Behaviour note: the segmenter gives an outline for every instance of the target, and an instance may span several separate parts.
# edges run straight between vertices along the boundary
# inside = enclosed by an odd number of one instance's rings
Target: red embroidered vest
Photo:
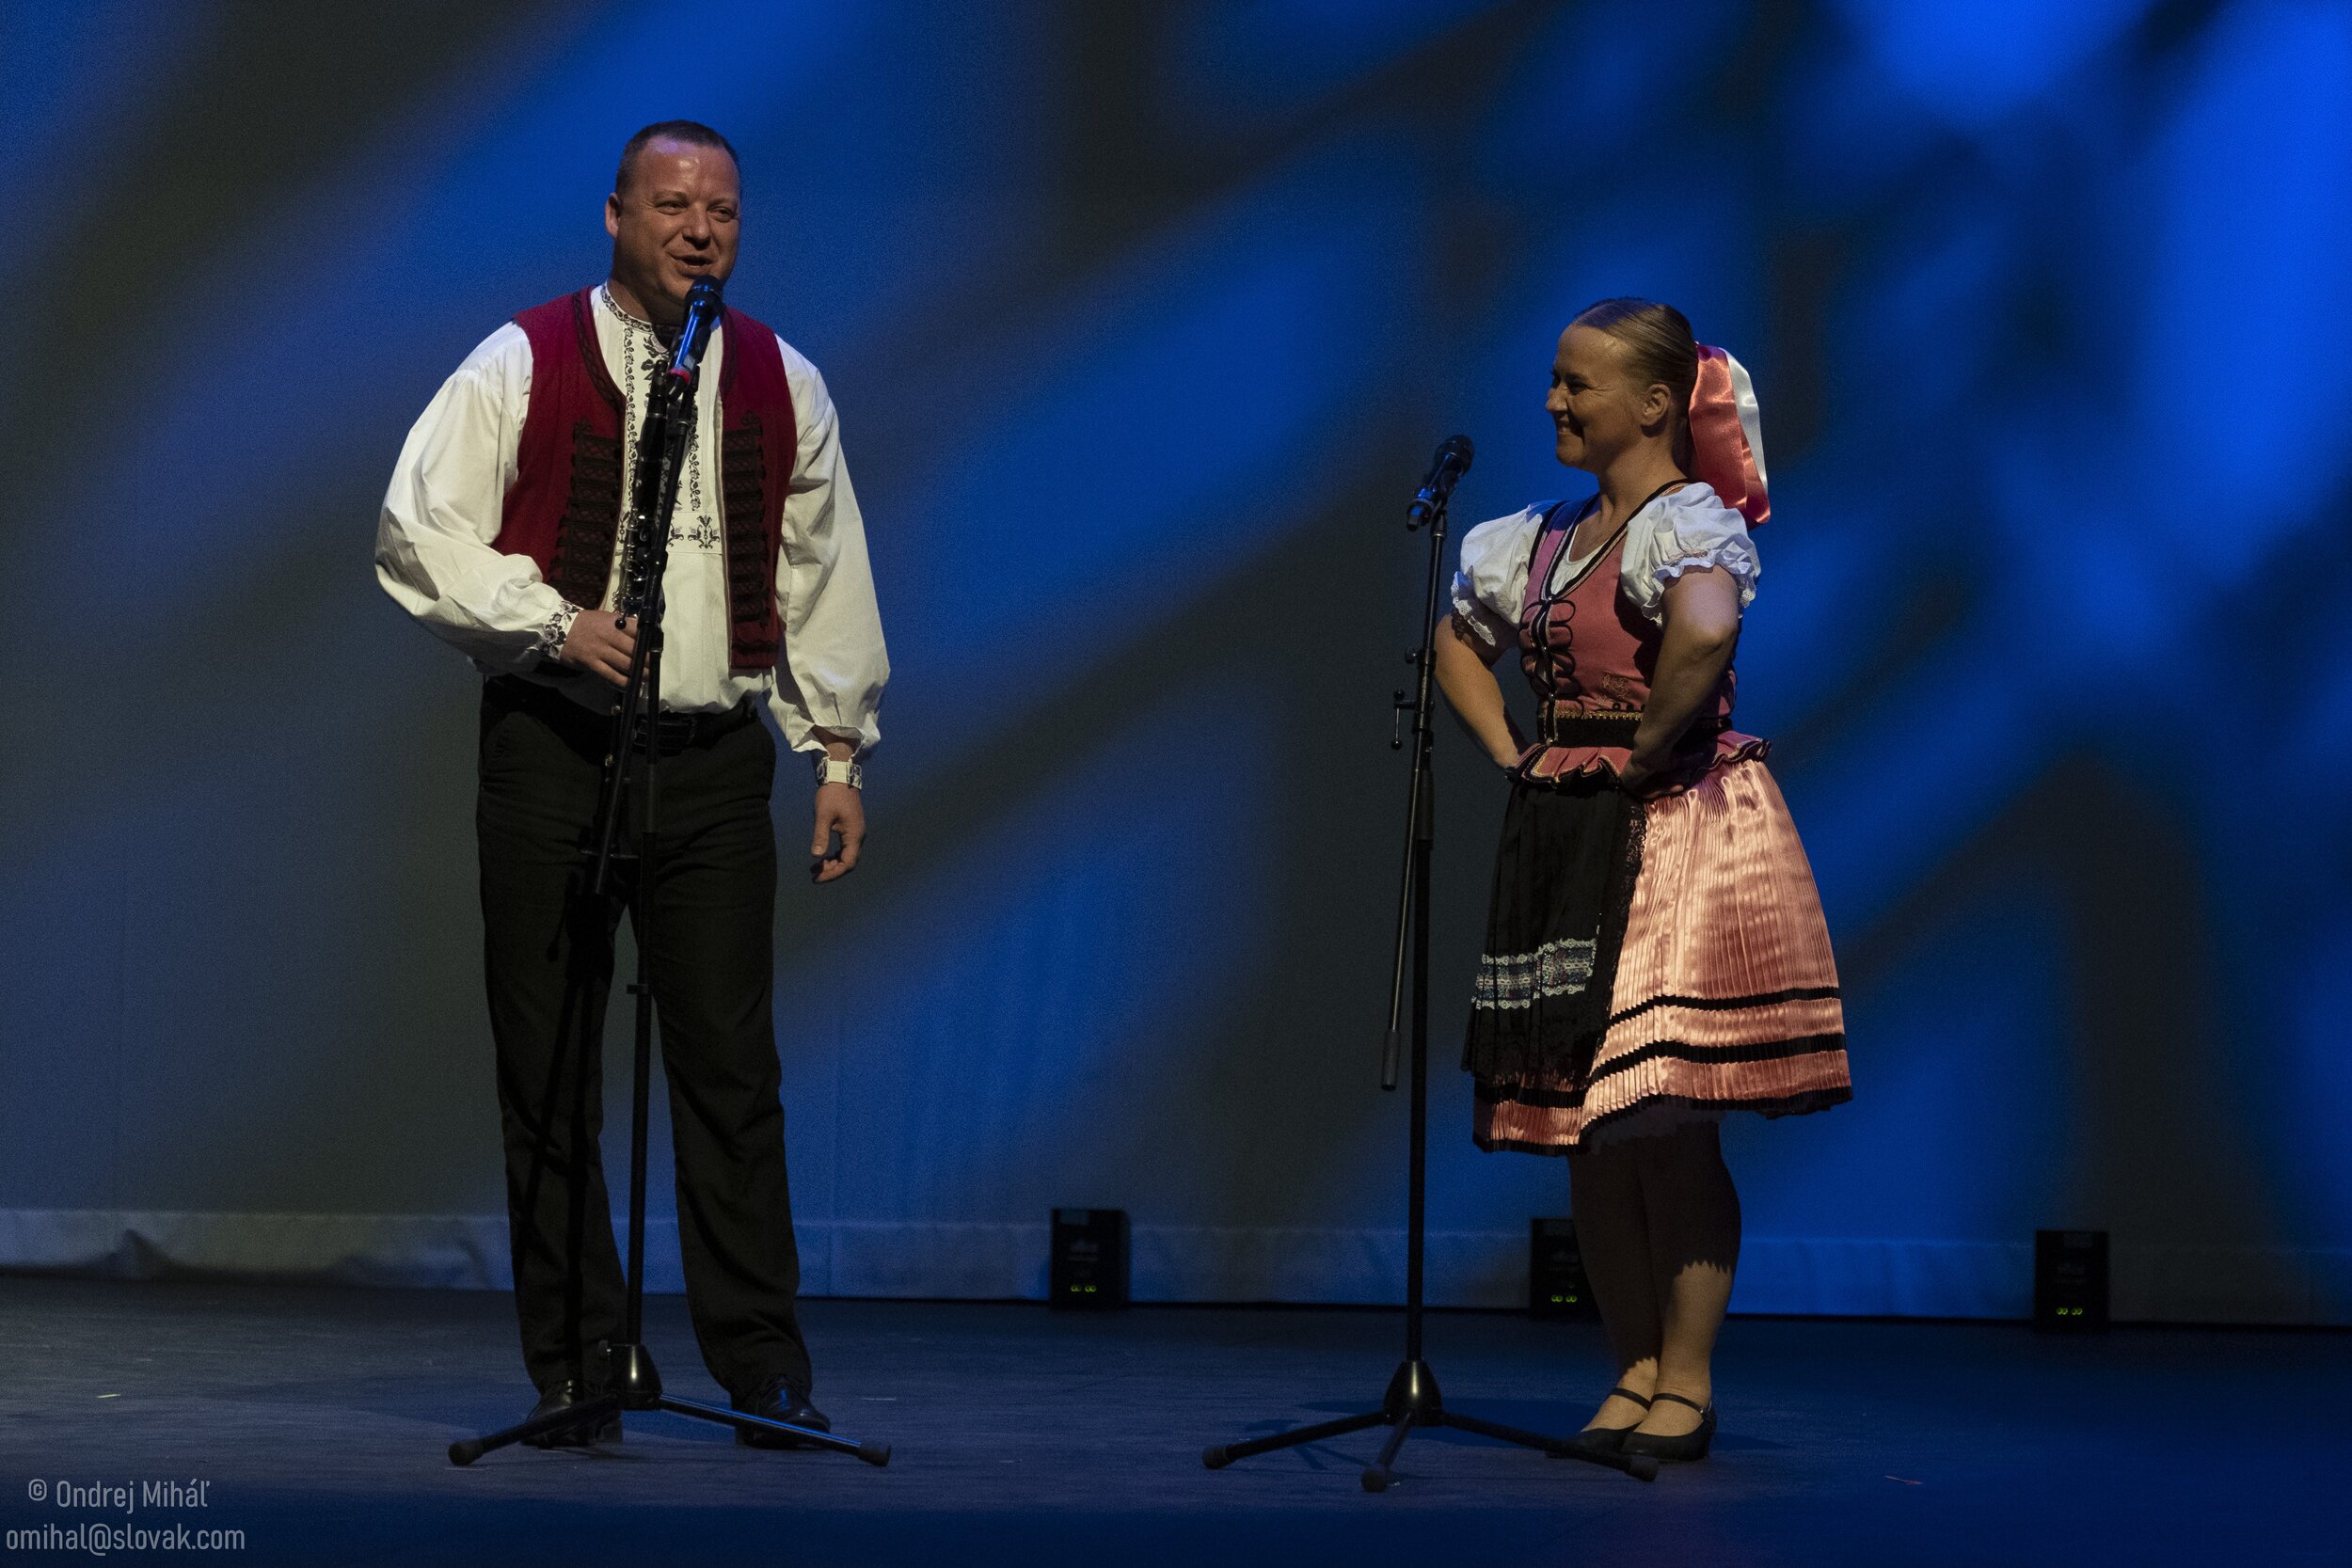
[[[603,360],[596,330],[592,286],[520,313],[515,319],[528,335],[532,359],[531,392],[520,437],[516,480],[505,495],[499,548],[533,559],[546,579],[573,605],[600,608],[607,593],[630,476],[623,472],[623,399]],[[799,432],[779,346],[771,330],[740,311],[724,310],[719,414],[723,540],[731,619],[730,667],[746,674],[776,664],[783,632],[775,588],[784,501],[797,455]]]

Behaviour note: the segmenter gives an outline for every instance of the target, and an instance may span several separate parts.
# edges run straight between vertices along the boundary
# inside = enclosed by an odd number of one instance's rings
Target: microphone
[[[1414,499],[1407,508],[1407,528],[1413,531],[1427,523],[1445,503],[1455,484],[1471,465],[1473,446],[1469,436],[1457,434],[1448,438],[1437,449],[1429,470]]]
[[[706,274],[691,286],[686,302],[685,316],[668,372],[681,382],[691,382],[696,373],[711,332],[721,314],[721,282]]]

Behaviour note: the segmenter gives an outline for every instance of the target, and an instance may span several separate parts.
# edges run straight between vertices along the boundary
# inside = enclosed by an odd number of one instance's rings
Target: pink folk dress
[[[1684,571],[1708,566],[1731,573],[1748,602],[1760,569],[1743,519],[1702,483],[1653,499],[1590,559],[1564,559],[1582,507],[1549,506],[1483,524],[1465,537],[1454,598],[1457,620],[1492,647],[1514,635],[1542,711],[1542,734],[1519,760],[1499,855],[1465,1063],[1477,1077],[1476,1141],[1484,1148],[1562,1154],[1593,1141],[1654,1132],[1740,1109],[1773,1117],[1820,1110],[1851,1098],[1837,976],[1816,886],[1792,820],[1764,760],[1768,742],[1729,728],[1735,684],[1727,672],[1714,705],[1686,734],[1673,787],[1639,802],[1614,787],[1661,651],[1664,586]]]

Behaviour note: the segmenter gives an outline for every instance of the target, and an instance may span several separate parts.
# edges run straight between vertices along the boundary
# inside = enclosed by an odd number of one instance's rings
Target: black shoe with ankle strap
[[[1613,1454],[1619,1452],[1624,1443],[1636,1427],[1607,1427],[1588,1426],[1569,1440],[1569,1447],[1584,1452],[1598,1454]],[[1622,1398],[1648,1409],[1651,1400],[1620,1386],[1610,1389],[1610,1396]]]
[[[1695,1461],[1707,1457],[1717,1427],[1717,1417],[1712,1403],[1705,1405],[1671,1392],[1659,1392],[1652,1401],[1670,1401],[1700,1412],[1700,1425],[1689,1433],[1667,1435],[1632,1432],[1624,1438],[1618,1450],[1627,1455],[1643,1454],[1665,1462]]]

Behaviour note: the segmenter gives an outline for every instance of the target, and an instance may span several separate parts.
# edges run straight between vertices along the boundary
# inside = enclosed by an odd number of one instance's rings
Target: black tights
[[[1579,1149],[1568,1156],[1577,1237],[1612,1349],[1620,1383],[1645,1397],[1658,1388],[1706,1402],[1711,1397],[1710,1356],[1727,1302],[1740,1241],[1740,1205],[1714,1124],[1702,1122],[1668,1133]]]

